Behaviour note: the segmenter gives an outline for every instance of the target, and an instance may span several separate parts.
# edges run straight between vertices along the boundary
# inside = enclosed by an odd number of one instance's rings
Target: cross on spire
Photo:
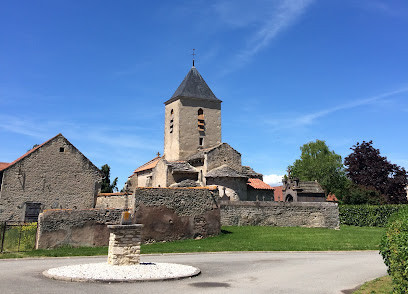
[[[194,61],[196,53],[195,55],[195,49],[191,49],[193,50],[192,57],[193,55],[193,68],[194,66]]]

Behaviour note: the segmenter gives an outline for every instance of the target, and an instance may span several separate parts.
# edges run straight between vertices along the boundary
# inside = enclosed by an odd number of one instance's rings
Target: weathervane
[[[195,53],[195,49],[191,49],[193,50],[192,57],[193,55],[193,68],[194,66],[194,59],[196,54]]]

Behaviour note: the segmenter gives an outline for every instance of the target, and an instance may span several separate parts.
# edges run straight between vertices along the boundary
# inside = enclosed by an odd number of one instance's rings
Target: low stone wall
[[[37,248],[51,248],[64,245],[79,246],[107,246],[109,241],[109,232],[106,224],[120,224],[121,212],[127,207],[132,210],[134,216],[133,223],[139,223],[144,225],[142,231],[142,242],[147,243],[158,241],[169,241],[182,239],[206,237],[219,234],[221,230],[220,219],[220,211],[217,201],[219,197],[217,188],[138,188],[133,195],[101,195],[97,200],[97,208],[86,210],[48,210],[39,215],[37,239]]]
[[[111,209],[109,210],[103,209],[75,210],[62,209],[58,210],[47,210],[39,215],[38,224],[36,248],[39,249],[52,248],[67,245],[78,247],[81,246],[104,246],[108,245],[109,235],[107,224],[119,224],[121,218],[122,210],[118,209]]]
[[[221,201],[220,205],[221,213],[221,224],[227,226],[268,226],[291,227],[295,226],[306,227],[315,227],[339,229],[339,212],[337,203],[330,203],[324,202],[318,203],[307,203],[263,202],[253,202],[245,201],[237,202]]]

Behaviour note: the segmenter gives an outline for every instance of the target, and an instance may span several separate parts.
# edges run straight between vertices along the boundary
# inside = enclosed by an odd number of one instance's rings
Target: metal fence
[[[0,253],[11,252],[17,252],[26,251],[30,250],[35,249],[36,237],[37,227],[37,223],[10,222],[2,222],[0,225]]]

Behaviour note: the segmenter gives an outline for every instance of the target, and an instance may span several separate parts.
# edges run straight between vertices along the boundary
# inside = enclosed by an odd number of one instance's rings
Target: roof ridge
[[[157,156],[155,157],[149,161],[143,164],[134,170],[134,171],[132,175],[140,171],[142,171],[145,169],[142,169],[150,164],[152,164],[154,161],[159,159],[163,157],[161,156]]]
[[[36,151],[37,150],[41,147],[48,143],[59,136],[64,136],[60,133],[46,141],[39,145],[31,149],[21,156],[12,162],[7,166],[2,169],[0,169],[0,171],[2,171],[9,168],[10,167],[14,165],[21,160],[25,158],[29,155]]]

